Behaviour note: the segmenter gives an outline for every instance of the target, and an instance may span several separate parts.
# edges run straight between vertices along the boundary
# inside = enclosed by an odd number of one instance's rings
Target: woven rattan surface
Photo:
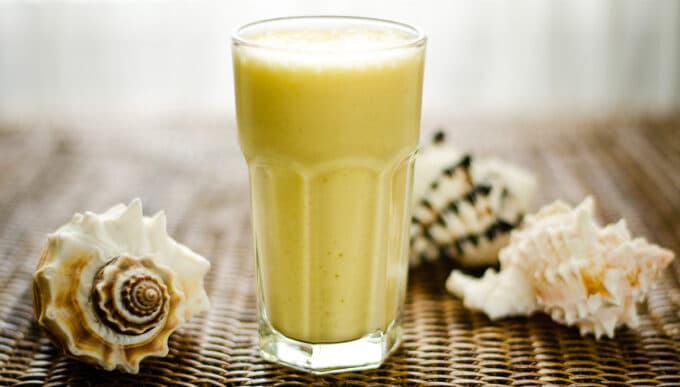
[[[452,265],[446,261],[412,270],[404,319],[405,337],[401,347],[380,370],[323,377],[313,376],[262,361],[256,350],[255,286],[248,209],[247,175],[237,147],[235,131],[226,123],[185,120],[163,125],[102,124],[59,129],[26,124],[21,130],[5,127],[0,133],[0,385],[366,385],[482,385],[486,384],[509,385],[571,384],[586,385],[680,385],[680,262],[675,260],[643,308],[639,329],[620,329],[615,339],[581,338],[576,330],[559,326],[543,315],[492,322],[483,315],[465,310],[460,301],[444,292],[444,281]],[[147,214],[166,208],[171,235],[212,260],[212,269],[206,283],[213,307],[173,335],[169,357],[146,359],[138,376],[101,371],[62,356],[34,323],[29,282],[46,234],[68,220],[73,211],[88,210],[102,211],[117,202],[127,202],[136,195],[143,199]],[[567,124],[552,132],[546,128],[489,130],[449,127],[450,140],[476,152],[503,156],[533,169],[541,180],[540,203],[559,198],[575,202],[592,193],[599,201],[602,218],[609,222],[625,216],[634,232],[680,252],[680,125],[678,120]]]

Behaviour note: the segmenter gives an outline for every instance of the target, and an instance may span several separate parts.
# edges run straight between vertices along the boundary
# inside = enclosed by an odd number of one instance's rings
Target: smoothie
[[[353,340],[375,331],[386,331],[398,319],[405,292],[408,266],[407,257],[413,163],[418,141],[424,56],[424,45],[404,45],[413,35],[396,29],[354,26],[339,26],[322,28],[282,28],[246,36],[250,46],[234,44],[233,53],[239,139],[250,173],[252,217],[257,264],[260,311],[273,329],[292,339],[310,343],[335,343]]]

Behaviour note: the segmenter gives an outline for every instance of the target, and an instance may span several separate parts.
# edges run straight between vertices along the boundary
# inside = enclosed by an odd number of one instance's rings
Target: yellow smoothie
[[[424,53],[423,44],[394,48],[413,38],[407,33],[391,29],[346,27],[319,29],[280,29],[247,36],[250,46],[235,45],[233,51],[239,139],[250,173],[252,214],[261,310],[273,328],[289,338],[310,343],[333,343],[353,340],[375,331],[384,331],[397,319],[403,302],[407,278],[408,232],[414,154],[418,144]]]

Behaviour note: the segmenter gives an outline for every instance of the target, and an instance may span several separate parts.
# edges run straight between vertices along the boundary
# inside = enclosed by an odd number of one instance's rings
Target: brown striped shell
[[[141,361],[147,356],[167,356],[169,336],[189,319],[210,306],[203,284],[203,279],[210,266],[207,260],[169,237],[165,229],[165,215],[160,213],[153,217],[143,217],[141,203],[136,199],[129,206],[118,205],[101,214],[87,213],[74,215],[73,219],[48,237],[48,241],[33,277],[33,297],[36,320],[57,347],[69,356],[107,370],[117,369],[130,373],[138,373]]]

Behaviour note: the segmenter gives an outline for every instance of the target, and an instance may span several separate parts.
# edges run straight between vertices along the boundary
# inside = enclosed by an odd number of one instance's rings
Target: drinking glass
[[[257,283],[260,353],[266,359],[317,374],[377,368],[401,341],[400,317],[407,285],[409,233],[413,168],[419,135],[424,56],[426,39],[418,29],[399,23],[369,18],[320,16],[279,18],[256,22],[237,29],[232,38],[232,46],[239,143],[249,169]]]

